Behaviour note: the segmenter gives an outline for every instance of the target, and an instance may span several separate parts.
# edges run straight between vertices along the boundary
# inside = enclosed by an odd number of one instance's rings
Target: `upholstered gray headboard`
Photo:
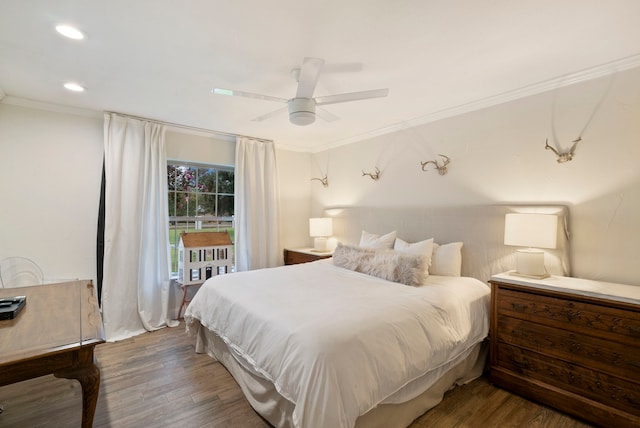
[[[342,243],[358,244],[362,230],[378,234],[384,234],[395,230],[398,237],[410,242],[415,242],[433,237],[436,242],[442,244],[459,241],[464,243],[462,250],[462,275],[474,277],[486,282],[494,274],[515,269],[515,247],[504,245],[504,224],[505,214],[514,212],[554,214],[558,216],[558,236],[556,249],[545,250],[545,264],[549,273],[561,275],[570,275],[569,249],[569,212],[567,207],[559,205],[489,205],[484,206],[430,207],[330,207],[325,210],[325,215],[333,218],[334,236]]]

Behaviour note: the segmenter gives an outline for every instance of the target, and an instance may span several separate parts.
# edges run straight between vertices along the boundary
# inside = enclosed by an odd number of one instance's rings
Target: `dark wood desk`
[[[94,359],[94,347],[105,341],[103,326],[99,310],[96,291],[90,280],[78,280],[59,283],[17,288],[0,288],[0,297],[8,297],[22,295],[27,296],[26,305],[14,320],[0,320],[0,386],[50,374],[62,378],[75,379],[80,382],[82,390],[82,427],[88,428],[92,426],[99,391],[100,373]]]

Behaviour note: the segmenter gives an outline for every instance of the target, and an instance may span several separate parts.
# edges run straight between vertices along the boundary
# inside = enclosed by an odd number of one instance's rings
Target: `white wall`
[[[168,159],[189,162],[220,165],[223,166],[233,166],[235,163],[235,138],[231,137],[220,137],[209,134],[194,133],[177,129],[168,129],[165,135],[165,142]]]
[[[572,263],[574,276],[640,285],[640,164],[640,69],[634,69],[609,77],[601,78],[360,142],[332,149],[314,155],[316,162],[329,172],[330,187],[312,186],[312,215],[319,215],[326,206],[427,206],[517,203],[560,203],[570,206],[572,238]],[[544,149],[546,137],[552,145],[555,134],[563,149],[568,149],[586,126],[573,161],[559,165],[552,151]],[[452,158],[447,176],[440,176],[434,171],[422,172],[419,161],[437,159],[440,153]],[[362,171],[372,172],[376,165],[383,171],[378,182],[362,176]]]
[[[11,256],[20,256],[32,259],[40,265],[47,279],[60,279],[79,278],[96,280],[96,246],[97,222],[103,154],[103,118],[81,116],[0,104],[0,196],[0,259]]]
[[[278,174],[280,198],[280,213],[281,245],[285,248],[296,248],[313,246],[309,235],[308,220],[310,216],[310,164],[311,158],[310,154],[306,153],[283,150],[276,150],[276,160],[278,167]]]

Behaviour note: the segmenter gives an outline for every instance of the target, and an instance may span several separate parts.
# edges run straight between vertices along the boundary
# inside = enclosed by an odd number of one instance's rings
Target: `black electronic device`
[[[19,313],[26,304],[26,296],[16,296],[14,297],[10,297],[0,298],[0,320],[7,320],[14,319]]]

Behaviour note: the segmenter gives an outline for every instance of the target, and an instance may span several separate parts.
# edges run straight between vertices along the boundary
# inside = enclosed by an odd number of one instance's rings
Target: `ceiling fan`
[[[285,103],[287,106],[252,119],[254,121],[262,121],[278,115],[288,109],[290,122],[300,126],[312,124],[317,116],[327,121],[333,121],[339,118],[328,111],[315,107],[325,105],[373,98],[384,97],[388,95],[388,89],[380,89],[316,97],[312,97],[325,61],[319,58],[312,58],[306,57],[303,61],[302,67],[291,70],[291,74],[298,82],[298,87],[294,98],[288,99],[219,88],[215,88],[211,91],[215,94],[253,98]]]

